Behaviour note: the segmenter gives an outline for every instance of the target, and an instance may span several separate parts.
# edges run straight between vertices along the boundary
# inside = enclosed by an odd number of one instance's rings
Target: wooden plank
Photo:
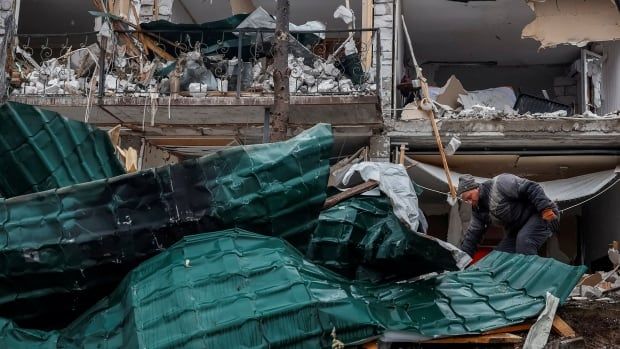
[[[519,332],[528,331],[531,327],[533,324],[532,320],[527,322],[511,326],[504,327],[493,330],[488,331],[484,333],[485,335],[494,334],[508,333]]]
[[[364,70],[366,71],[370,68],[372,64],[373,52],[373,41],[372,43],[373,31],[364,31],[361,35],[361,59]],[[370,29],[374,27],[373,0],[362,0],[362,29]]]
[[[553,332],[563,337],[570,337],[568,338],[576,337],[576,334],[574,330],[562,319],[558,316],[556,315],[553,322],[552,327]]]
[[[506,333],[502,333],[498,334],[494,334],[475,336],[454,337],[432,340],[424,342],[426,344],[514,344],[522,342],[522,337],[517,335]]]
[[[379,184],[378,182],[372,180],[365,182],[349,189],[345,191],[330,197],[326,200],[323,206],[323,209],[327,209],[334,206],[340,202],[352,197],[358,195],[374,188]]]

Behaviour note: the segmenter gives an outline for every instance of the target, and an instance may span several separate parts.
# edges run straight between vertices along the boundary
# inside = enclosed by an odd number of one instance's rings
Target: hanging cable
[[[618,178],[618,179],[606,188],[598,193],[587,199],[583,201],[569,207],[560,210],[559,212],[562,213],[576,207],[586,203],[592,200],[606,192],[619,182],[620,182],[620,178]]]

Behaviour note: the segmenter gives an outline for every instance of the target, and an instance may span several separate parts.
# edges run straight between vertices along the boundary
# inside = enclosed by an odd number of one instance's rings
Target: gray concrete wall
[[[7,93],[8,83],[6,73],[6,64],[10,41],[12,41],[13,35],[15,33],[16,23],[14,14],[18,3],[14,0],[0,0],[0,103],[4,103]]]
[[[609,244],[614,240],[620,240],[620,183],[617,183],[614,187],[595,199],[584,205],[583,210],[581,226],[585,247],[585,261],[587,265],[593,260],[606,256]]]
[[[381,100],[382,113],[384,117],[391,115],[392,103],[393,74],[394,61],[393,63],[394,41],[394,19],[396,15],[394,13],[394,6],[395,0],[374,0],[374,27],[379,29],[381,42],[381,55],[380,60],[381,64],[378,70],[381,75],[381,84],[377,87]],[[376,52],[376,48],[373,43],[373,51]]]

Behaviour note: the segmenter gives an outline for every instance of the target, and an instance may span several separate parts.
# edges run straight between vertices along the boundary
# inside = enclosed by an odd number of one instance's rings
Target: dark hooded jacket
[[[502,174],[481,184],[478,204],[472,211],[472,216],[470,224],[465,234],[461,249],[471,255],[475,252],[479,243],[490,224],[503,226],[510,233],[515,233],[521,229],[532,215],[540,215],[543,210],[551,207],[559,218],[558,206],[546,195],[543,189],[538,183],[510,174]],[[557,232],[557,221],[549,225],[550,231]]]

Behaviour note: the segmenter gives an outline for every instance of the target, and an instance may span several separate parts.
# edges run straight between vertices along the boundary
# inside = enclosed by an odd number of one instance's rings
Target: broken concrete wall
[[[382,115],[387,116],[391,115],[392,101],[393,76],[394,58],[394,22],[395,18],[399,18],[400,14],[394,14],[394,8],[396,0],[374,0],[374,27],[378,29],[380,34],[381,55],[380,60],[380,67],[375,67],[376,71],[380,73],[381,81],[380,86],[377,87],[381,101]],[[373,42],[373,51],[377,52],[376,42]]]
[[[0,97],[0,103],[5,102],[6,90],[8,87],[6,76],[6,65],[9,43],[12,37],[13,31],[17,27],[14,14],[16,11],[17,2],[13,0],[0,0]],[[7,31],[12,31],[8,33]]]
[[[612,0],[550,0],[546,1],[532,1],[528,2],[535,14],[535,19],[522,30],[522,38],[532,38],[540,42],[542,48],[555,46],[563,44],[569,44],[581,47],[591,42],[620,39],[620,13]]]
[[[181,159],[176,155],[166,150],[151,144],[147,141],[144,146],[142,158],[141,169],[157,168],[162,166],[174,164],[178,163]]]
[[[174,0],[140,0],[140,9],[139,7],[140,22],[149,22],[155,20],[165,20],[170,21],[172,15],[172,11]]]

